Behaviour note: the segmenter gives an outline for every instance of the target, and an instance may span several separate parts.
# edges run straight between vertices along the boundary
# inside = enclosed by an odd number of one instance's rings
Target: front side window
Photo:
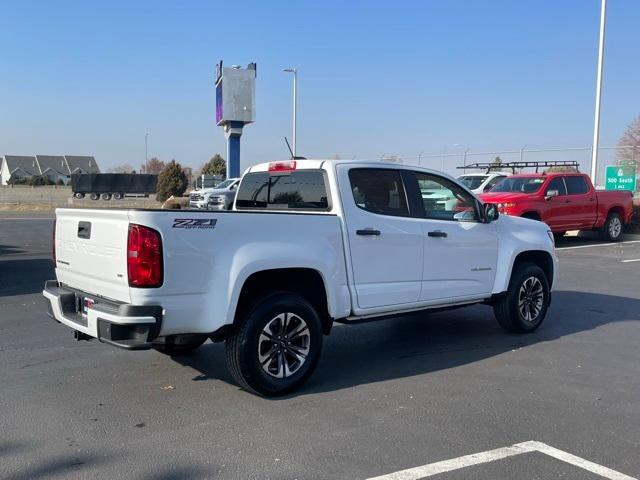
[[[439,220],[474,221],[478,219],[477,215],[475,198],[458,185],[444,178],[433,175],[420,172],[415,172],[422,203],[424,206],[425,218]]]
[[[299,170],[286,174],[273,175],[266,172],[259,172],[249,173],[244,176],[237,194],[236,203],[236,208],[243,209],[302,210],[316,211],[321,210],[329,210],[328,196],[324,173],[320,170]]]
[[[562,177],[556,177],[551,180],[548,185],[545,194],[547,194],[551,190],[557,190],[559,196],[565,196],[567,193],[564,181],[563,181]]]
[[[586,194],[589,189],[583,176],[566,176],[565,181],[567,186],[567,190],[569,195],[575,195]]]
[[[396,170],[388,169],[359,168],[349,170],[349,177],[354,200],[358,207],[377,214],[403,217],[409,216],[406,197],[401,177],[400,172]]]

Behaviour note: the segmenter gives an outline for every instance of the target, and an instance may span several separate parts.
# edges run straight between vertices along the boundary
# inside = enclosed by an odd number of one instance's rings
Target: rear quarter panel
[[[310,268],[319,272],[323,279],[327,293],[329,311],[332,316],[347,316],[350,309],[350,299],[347,286],[341,228],[338,219],[335,215],[283,213],[164,211],[140,211],[130,212],[130,221],[154,228],[162,234],[164,257],[164,284],[158,289],[131,289],[131,299],[133,304],[160,304],[166,309],[161,335],[181,333],[208,333],[216,330],[225,324],[232,323],[242,286],[250,275],[259,271],[280,268]],[[182,222],[193,219],[213,221],[213,228],[185,227]]]
[[[622,214],[624,224],[628,223],[631,219],[633,211],[633,195],[631,191],[622,190],[620,191],[614,191],[596,190],[597,204],[597,217],[595,227],[599,228],[603,226],[609,212],[614,209],[618,209]]]

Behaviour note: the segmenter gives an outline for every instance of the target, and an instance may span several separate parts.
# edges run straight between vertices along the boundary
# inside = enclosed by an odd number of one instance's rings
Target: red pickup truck
[[[570,230],[600,230],[608,241],[618,241],[622,239],[624,225],[630,221],[632,214],[632,191],[596,191],[587,175],[579,173],[559,173],[535,174],[519,174],[507,177],[486,193],[479,195],[483,202],[498,204],[499,211],[504,214],[529,218],[545,222],[555,234],[561,235]]]

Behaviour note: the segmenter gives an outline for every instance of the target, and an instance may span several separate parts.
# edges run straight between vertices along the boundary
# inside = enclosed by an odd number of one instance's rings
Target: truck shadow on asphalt
[[[22,259],[0,260],[0,297],[31,294],[41,292],[44,286],[44,281],[55,278],[52,260],[48,258],[37,258],[35,259]]]
[[[630,321],[640,321],[640,299],[573,291],[556,291],[552,306],[545,321],[535,333],[523,335],[505,333],[497,324],[489,307],[479,305],[446,312],[414,314],[408,316],[349,326],[335,325],[330,336],[324,338],[324,346],[319,365],[309,382],[298,391],[284,398],[339,390],[361,385],[431,373],[469,364],[539,343],[551,341],[612,323]],[[220,344],[207,344],[191,356],[174,357],[175,360],[200,372],[193,380],[202,381],[214,379],[230,382],[224,363],[224,346]]]

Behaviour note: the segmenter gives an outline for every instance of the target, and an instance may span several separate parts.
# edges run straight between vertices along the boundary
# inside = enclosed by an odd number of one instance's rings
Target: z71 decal
[[[212,229],[215,227],[217,220],[212,218],[208,219],[174,219],[174,222],[171,228],[199,229]]]

